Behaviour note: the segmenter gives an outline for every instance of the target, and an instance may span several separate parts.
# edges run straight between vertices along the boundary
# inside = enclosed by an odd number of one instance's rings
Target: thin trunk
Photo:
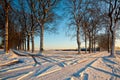
[[[33,19],[34,21],[33,16],[34,15],[31,15],[31,21],[32,19],[31,23],[32,21],[31,32],[32,30],[31,36],[32,48],[32,54],[34,51],[34,24]],[[30,12],[32,13],[32,11]]]
[[[27,44],[27,49],[29,52],[30,48],[30,43],[29,45],[30,39],[30,34],[28,32]]]
[[[25,44],[24,42],[25,48],[25,52],[26,50],[26,37],[25,40]]]
[[[42,53],[44,49],[43,50],[43,46],[44,34],[44,25],[42,24],[40,28],[41,28],[40,37],[40,52]]]
[[[92,34],[91,41],[92,45],[91,43],[92,48],[92,52],[94,52],[94,46],[93,48],[94,42],[94,34],[92,29]]]
[[[92,50],[92,54],[94,52],[93,47],[93,41],[94,41],[92,36],[91,42],[92,44],[91,43]]]
[[[111,55],[109,56],[115,56],[115,31],[113,31],[112,34],[112,44],[111,51]]]
[[[91,53],[91,38],[89,38],[89,53]]]
[[[24,44],[24,39],[22,45],[23,47],[23,51],[25,49]]]
[[[91,42],[90,31],[89,34],[89,53],[91,53]]]
[[[8,53],[8,4],[6,0],[5,0],[6,4],[5,2],[5,53]]]
[[[94,54],[96,51],[96,49],[95,44],[96,46],[95,37],[95,33],[94,35]]]
[[[34,51],[34,34],[33,36],[34,32],[33,30],[31,35],[32,45],[32,54]]]
[[[21,39],[21,45],[20,43],[21,49],[22,51],[23,49],[23,43]]]
[[[21,45],[19,46],[21,46],[21,50],[23,50],[23,43],[21,41]]]
[[[18,50],[20,50],[20,43],[18,46]]]
[[[109,52],[109,51],[110,47],[109,49],[110,43],[110,34],[108,29],[108,54]]]
[[[21,50],[21,42],[20,40],[20,45],[19,49]]]
[[[87,53],[87,36],[85,31],[85,53]]]
[[[80,29],[81,28],[77,27],[77,40],[78,50],[78,54],[80,54],[80,43],[81,45],[80,40]]]

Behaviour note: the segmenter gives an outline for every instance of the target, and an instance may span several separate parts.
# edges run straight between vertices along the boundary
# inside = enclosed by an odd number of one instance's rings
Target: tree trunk
[[[43,23],[40,27],[41,31],[40,32],[40,52],[42,53],[44,49],[43,50],[43,46],[44,34],[44,26]]]
[[[111,51],[111,55],[109,55],[114,57],[115,55],[115,37],[116,35],[114,30],[111,35],[112,35],[112,42]]]
[[[91,38],[89,38],[89,53],[91,53]]]
[[[25,37],[24,43],[25,47],[25,52],[26,50],[26,39]]]
[[[32,54],[34,51],[34,32],[33,30],[31,35],[32,45]]]
[[[21,42],[20,40],[20,45],[19,49],[21,50]]]
[[[89,34],[89,53],[91,53],[91,42],[90,31]]]
[[[92,48],[92,52],[94,52],[94,37],[93,28],[92,31],[91,41],[92,45],[91,43]]]
[[[96,46],[95,36],[95,32],[94,34],[94,53],[96,53],[96,47],[95,44]]]
[[[85,53],[87,53],[87,36],[85,31]]]
[[[30,39],[30,34],[28,32],[27,44],[27,49],[29,52],[30,48],[30,43],[29,45]]]
[[[6,0],[5,1],[5,53],[8,53],[8,12],[9,8],[8,10],[8,4]]]
[[[21,50],[23,50],[23,42],[21,42]]]
[[[18,46],[18,50],[20,50],[20,43]]]
[[[108,29],[108,54],[110,51],[109,52],[110,47],[109,49],[110,43],[110,34]]]
[[[23,39],[23,41],[22,46],[24,51],[25,48],[24,43],[25,43]]]
[[[80,40],[80,27],[77,27],[77,40],[78,50],[78,54],[80,54],[80,43],[81,45]]]

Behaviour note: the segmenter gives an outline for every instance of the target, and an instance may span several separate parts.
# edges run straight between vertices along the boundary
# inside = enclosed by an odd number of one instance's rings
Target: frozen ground
[[[120,56],[118,53],[116,58],[108,57],[109,54],[106,52],[100,52],[88,54],[82,54],[78,55],[76,51],[45,51],[43,55],[45,56],[43,57],[39,56],[34,58],[41,64],[33,65],[35,64],[34,60],[30,57],[20,56],[15,55],[11,50],[9,54],[3,54],[3,52],[4,51],[0,50],[0,80],[120,80]],[[23,52],[19,54],[27,54]],[[9,64],[13,62],[16,62],[12,64]]]

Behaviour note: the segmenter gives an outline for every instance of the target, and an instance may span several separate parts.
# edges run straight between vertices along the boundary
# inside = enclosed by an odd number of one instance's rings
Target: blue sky
[[[44,38],[44,48],[47,49],[76,49],[77,47],[76,41],[75,38],[70,39],[72,38],[70,36],[69,38],[66,34],[66,30],[65,30],[67,26],[66,21],[67,20],[64,20],[60,22],[58,26],[57,24],[57,28],[59,28],[57,30],[58,34],[53,34],[55,33],[49,34],[50,33],[45,33]],[[38,49],[39,49],[40,40],[39,37],[40,36],[36,37],[35,38],[35,48]]]

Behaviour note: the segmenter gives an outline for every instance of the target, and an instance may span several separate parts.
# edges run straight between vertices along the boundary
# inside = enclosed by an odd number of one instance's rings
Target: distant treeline
[[[57,49],[54,51],[78,51],[78,49]],[[95,48],[95,50],[91,49],[91,51],[100,51],[100,48]],[[81,51],[86,51],[86,48],[81,48]],[[88,47],[87,50],[88,51],[90,51]]]

